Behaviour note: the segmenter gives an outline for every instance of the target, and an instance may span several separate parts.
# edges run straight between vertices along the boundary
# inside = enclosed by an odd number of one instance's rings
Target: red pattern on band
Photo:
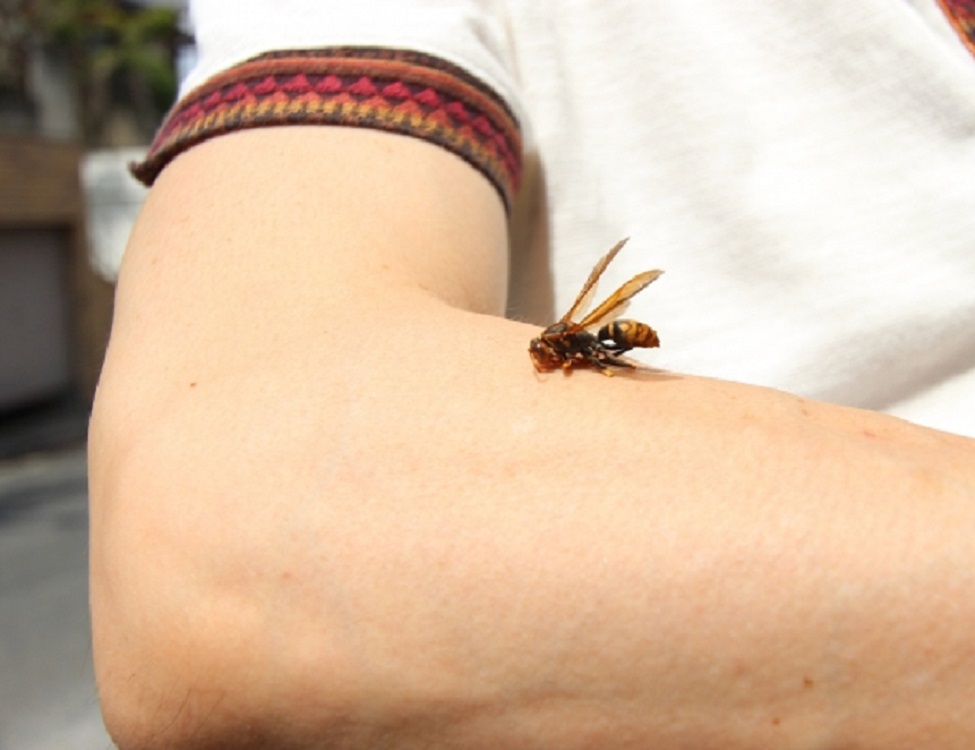
[[[975,0],[938,0],[942,8],[964,44],[975,55]]]
[[[282,125],[337,125],[372,128],[413,136],[436,144],[465,159],[489,178],[509,208],[521,179],[521,136],[517,120],[501,98],[489,87],[457,66],[435,57],[414,52],[365,48],[329,48],[314,50],[286,51],[263,54],[217,75],[183,97],[166,117],[144,161],[132,166],[134,176],[149,185],[176,155],[207,139],[241,129]]]

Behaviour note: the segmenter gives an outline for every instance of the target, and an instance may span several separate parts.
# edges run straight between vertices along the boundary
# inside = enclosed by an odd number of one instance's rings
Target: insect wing
[[[572,305],[559,322],[564,323],[569,323],[575,318],[580,310],[585,309],[588,301],[595,290],[598,280],[609,264],[615,257],[628,240],[628,238],[624,238],[611,249],[597,262]]]
[[[617,317],[628,304],[631,298],[659,277],[664,272],[661,270],[650,270],[637,275],[624,284],[584,318],[579,324],[582,328],[595,327],[605,322],[609,317]]]

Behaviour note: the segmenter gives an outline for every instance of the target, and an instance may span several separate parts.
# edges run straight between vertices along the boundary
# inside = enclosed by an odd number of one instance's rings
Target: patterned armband
[[[521,138],[518,123],[508,106],[492,89],[459,67],[441,59],[416,52],[366,48],[327,48],[267,53],[228,69],[182,97],[165,119],[144,161],[132,166],[133,175],[148,186],[176,155],[207,139],[236,130],[281,125],[335,125],[371,128],[417,137],[447,149],[480,170],[497,189],[509,210],[521,173]]]

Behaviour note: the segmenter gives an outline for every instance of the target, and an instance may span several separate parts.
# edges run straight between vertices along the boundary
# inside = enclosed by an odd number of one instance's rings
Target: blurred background
[[[125,243],[146,191],[127,174],[127,162],[140,158],[173,100],[180,77],[194,57],[182,0],[0,0],[0,750],[103,750],[113,747],[100,721],[93,679],[87,604],[87,499],[84,445],[88,415],[110,327],[115,276]]]

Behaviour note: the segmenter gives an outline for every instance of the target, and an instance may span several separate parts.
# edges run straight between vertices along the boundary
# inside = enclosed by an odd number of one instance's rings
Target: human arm
[[[880,415],[813,403],[768,390],[676,375],[606,378],[590,372],[536,378],[525,350],[537,328],[502,319],[507,231],[502,203],[484,178],[454,156],[413,139],[346,129],[297,128],[240,133],[213,140],[182,155],[162,173],[134,233],[119,283],[116,322],[91,428],[92,606],[97,675],[106,718],[121,747],[837,747],[964,747],[975,738],[969,698],[975,660],[972,532],[975,528],[975,449],[971,441],[916,428]]]

